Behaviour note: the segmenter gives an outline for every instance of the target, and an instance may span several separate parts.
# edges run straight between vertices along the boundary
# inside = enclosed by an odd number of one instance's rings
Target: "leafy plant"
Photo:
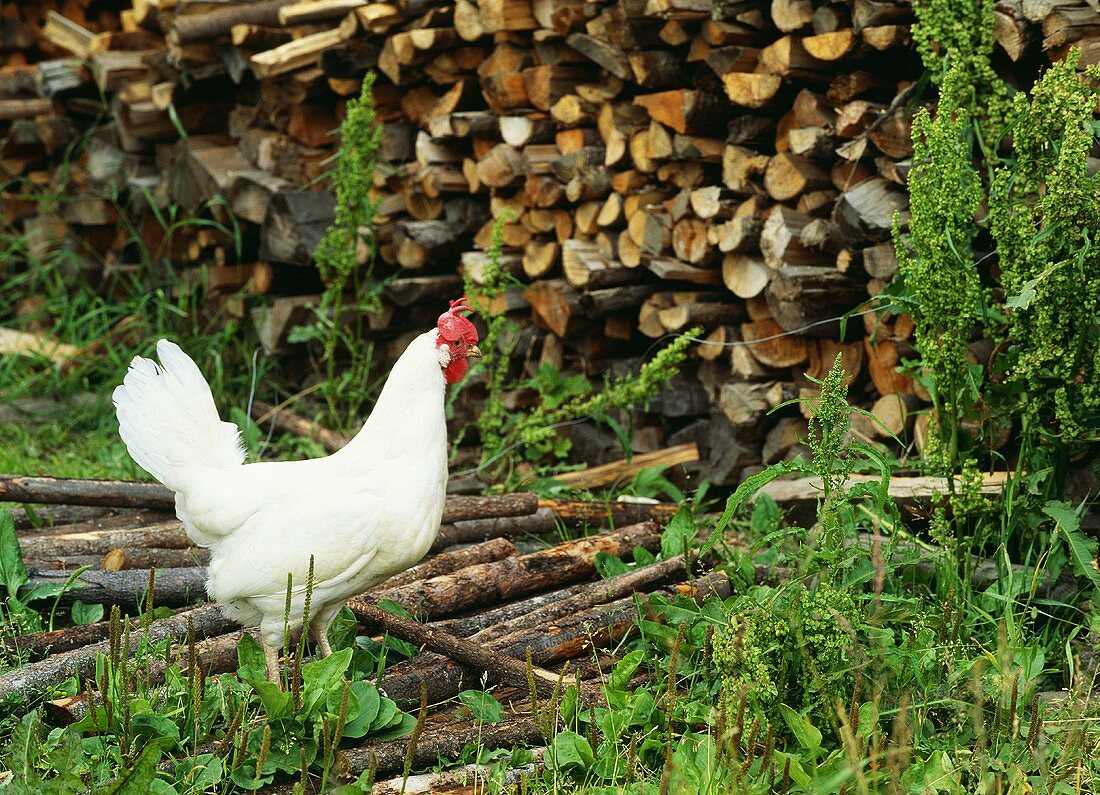
[[[377,124],[373,98],[374,72],[367,72],[359,98],[348,101],[345,119],[340,124],[340,145],[333,157],[332,183],[336,198],[335,219],[318,245],[315,255],[316,265],[326,285],[319,308],[315,307],[313,325],[296,328],[289,339],[300,342],[318,339],[322,347],[320,358],[325,367],[325,379],[319,391],[327,402],[330,417],[342,428],[355,427],[367,395],[364,386],[370,383],[373,346],[364,333],[367,314],[381,310],[381,285],[371,280],[375,255],[373,222],[378,202],[373,192],[375,173],[383,129]],[[359,246],[363,241],[367,249],[365,266],[360,264]]]

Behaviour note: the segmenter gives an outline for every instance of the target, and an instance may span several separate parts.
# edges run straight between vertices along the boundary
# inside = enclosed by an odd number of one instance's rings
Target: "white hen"
[[[276,650],[282,646],[288,574],[293,577],[290,630],[301,628],[310,556],[315,560],[309,631],[324,655],[331,653],[326,630],[345,600],[415,564],[431,547],[440,526],[447,481],[447,444],[444,411],[445,387],[465,375],[468,356],[479,356],[476,329],[460,312],[468,310],[459,298],[440,318],[436,328],[417,337],[396,362],[368,420],[350,444],[331,456],[311,460],[246,464],[237,426],[220,420],[208,385],[194,361],[173,343],[162,339],[156,346],[161,365],[137,356],[113,396],[122,438],[135,462],[176,493],[176,512],[192,541],[211,550],[206,590],[228,616],[246,626],[259,626],[270,679],[279,681]]]

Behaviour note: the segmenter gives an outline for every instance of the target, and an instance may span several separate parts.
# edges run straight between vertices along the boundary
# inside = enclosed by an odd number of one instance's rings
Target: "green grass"
[[[0,473],[82,478],[149,479],[147,475],[133,462],[120,439],[109,396],[105,395],[91,404],[81,404],[74,407],[64,417],[37,422],[0,424]]]

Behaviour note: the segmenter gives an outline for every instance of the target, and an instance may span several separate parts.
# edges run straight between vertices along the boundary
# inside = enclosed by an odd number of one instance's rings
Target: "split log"
[[[757,494],[767,494],[779,504],[790,522],[806,526],[813,524],[821,491],[820,482],[812,478],[801,478],[789,480],[777,480],[763,486]],[[948,484],[945,478],[933,477],[901,477],[895,476],[890,479],[889,492],[901,509],[912,515],[927,511],[934,502],[948,493]],[[1004,473],[984,474],[980,490],[981,496],[994,499],[1000,495],[1005,483]],[[848,484],[876,482],[879,478],[869,475],[851,475]]]

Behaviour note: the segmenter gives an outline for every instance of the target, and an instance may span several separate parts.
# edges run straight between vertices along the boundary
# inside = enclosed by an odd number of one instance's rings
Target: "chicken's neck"
[[[368,419],[358,434],[338,455],[353,466],[358,461],[373,469],[380,466],[395,472],[404,469],[401,464],[408,461],[425,474],[433,477],[441,471],[445,478],[447,453],[446,426],[444,410],[445,384],[441,370],[433,331],[418,336],[396,362]]]

